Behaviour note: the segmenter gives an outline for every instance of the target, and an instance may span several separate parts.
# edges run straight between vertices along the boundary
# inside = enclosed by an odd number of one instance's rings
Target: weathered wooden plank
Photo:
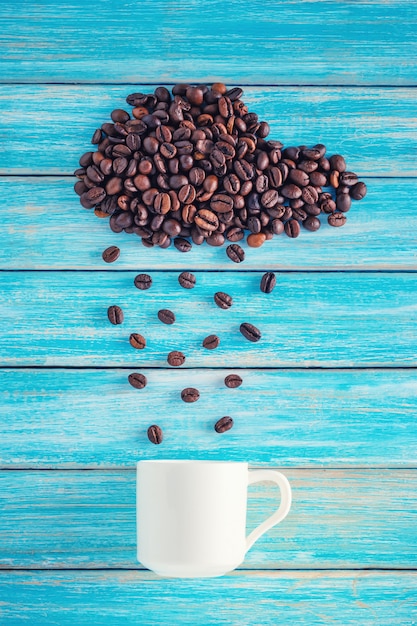
[[[225,254],[225,247],[217,248],[206,245],[195,247],[190,253],[181,254],[172,246],[167,250],[143,248],[136,235],[116,234],[111,231],[106,220],[98,220],[91,211],[86,211],[79,205],[77,196],[73,192],[73,180],[66,178],[42,177],[0,177],[0,196],[7,198],[7,211],[3,211],[0,252],[0,269],[135,269],[140,266],[156,269],[231,269],[241,271],[252,269],[355,269],[417,269],[417,248],[416,244],[417,216],[412,199],[417,196],[417,179],[367,179],[369,194],[364,201],[355,203],[348,216],[347,224],[341,229],[332,228],[327,223],[326,216],[322,216],[322,227],[317,233],[311,233],[304,229],[298,239],[291,239],[284,235],[267,242],[261,249],[250,248],[243,243],[246,253],[245,262],[234,266]],[[123,250],[119,259],[113,266],[103,263],[100,252],[114,243]],[[393,214],[393,199],[398,210]]]
[[[303,470],[285,469],[293,490],[293,507],[288,517],[254,544],[242,565],[242,569],[375,568],[414,568],[417,556],[417,537],[415,531],[415,518],[417,510],[417,470]],[[0,471],[0,568],[105,568],[110,567],[143,568],[136,560],[135,472],[129,471]],[[270,515],[276,503],[276,487],[265,483],[250,488],[248,511],[248,530]]]
[[[417,276],[413,273],[284,273],[278,275],[278,285],[271,295],[263,294],[259,288],[261,272],[240,273],[238,282],[234,272],[197,272],[197,286],[191,290],[181,289],[175,272],[153,272],[153,287],[145,292],[133,286],[134,272],[2,272],[0,302],[2,309],[3,330],[0,347],[1,365],[86,366],[168,366],[166,360],[169,351],[181,349],[187,357],[185,366],[259,367],[316,366],[330,367],[375,366],[417,366],[416,299]],[[255,345],[239,333],[240,323],[249,321],[262,331],[261,341]],[[107,307],[114,304],[120,305],[125,310],[125,322],[119,326],[112,326],[107,319]],[[235,300],[230,310],[221,310],[214,304],[213,295],[218,290],[227,291]],[[168,307],[177,315],[177,322],[171,326],[164,325],[158,320],[157,310]],[[129,345],[129,334],[137,331],[147,337],[145,350],[136,350]],[[218,333],[221,343],[217,350],[208,350],[202,347],[203,339],[210,333]]]
[[[206,625],[275,626],[279,624],[296,624],[302,626],[321,626],[327,623],[340,623],[346,626],[355,626],[359,623],[369,626],[414,625],[417,615],[416,604],[417,576],[416,572],[342,572],[269,572],[239,571],[217,579],[190,580],[161,579],[149,572],[115,571],[74,572],[0,572],[0,614],[3,626],[14,626],[31,623],[37,626],[71,626],[75,623],[79,626],[129,626]]]
[[[319,141],[327,145],[329,153],[341,152],[346,156],[348,167],[361,175],[417,176],[416,159],[412,157],[417,153],[417,120],[415,113],[417,102],[417,90],[410,88],[387,88],[269,87],[251,87],[246,89],[244,98],[250,107],[271,124],[271,136],[288,144],[314,144]],[[108,119],[112,108],[127,106],[124,98],[134,89],[127,85],[110,86],[52,85],[2,85],[0,89],[0,134],[2,141],[0,156],[0,174],[69,174],[73,172],[82,153],[91,148],[90,138],[97,126]],[[140,85],[133,90],[154,90]]]
[[[60,4],[32,0],[21,5],[10,0],[2,3],[0,53],[2,60],[2,80],[12,82],[154,82],[158,80],[189,80],[206,81],[220,78],[253,83],[316,84],[416,84],[416,48],[415,31],[417,20],[415,3],[404,0],[347,2],[342,0],[327,2],[314,1],[301,3],[285,0],[277,4],[254,0],[249,7],[241,2],[224,3],[220,0],[206,2],[194,1],[186,4],[163,0],[145,0],[139,3],[103,1],[99,4],[93,14],[88,12],[81,0]]]
[[[405,467],[416,466],[417,450],[417,386],[415,370],[309,370],[273,371],[239,370],[244,383],[239,389],[226,389],[223,377],[234,370],[137,370],[147,375],[148,385],[144,390],[133,389],[126,380],[130,370],[0,370],[0,387],[3,391],[0,409],[0,466],[7,468],[39,468],[132,467],[139,457],[152,459],[156,454],[168,458],[178,458],[246,460],[256,465],[275,464],[284,467]],[[146,434],[147,427],[156,421],[164,430],[164,443],[157,449],[149,443]],[[223,415],[231,415],[235,421],[233,429],[219,437],[212,426]],[[200,389],[201,399],[192,405],[181,402],[180,391],[189,385]]]

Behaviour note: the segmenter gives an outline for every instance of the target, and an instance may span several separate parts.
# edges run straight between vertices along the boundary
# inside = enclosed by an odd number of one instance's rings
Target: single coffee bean
[[[123,323],[124,317],[123,310],[118,306],[114,305],[109,307],[107,312],[109,321],[114,325],[118,325]]]
[[[228,256],[233,262],[238,263],[242,262],[245,258],[245,253],[243,249],[238,244],[234,243],[235,244],[231,244],[227,247],[226,252]]]
[[[317,231],[320,227],[321,225],[320,221],[317,217],[313,216],[309,216],[303,223],[303,226],[308,230],[312,232],[313,232]]]
[[[301,188],[294,184],[289,184],[283,186],[280,191],[281,195],[285,197],[285,198],[292,199],[300,198],[302,196],[302,192]]]
[[[159,426],[155,425],[151,425],[148,429],[147,431],[147,435],[150,442],[157,445],[162,443],[163,439],[163,434],[162,430]]]
[[[297,169],[292,169],[289,173],[288,178],[291,182],[299,186],[303,187],[309,184],[310,180],[309,175],[305,172],[301,170]]]
[[[167,355],[167,360],[168,364],[174,367],[182,366],[185,361],[185,356],[182,352],[178,351],[172,351]]]
[[[133,348],[143,350],[146,346],[146,341],[144,337],[141,334],[137,333],[132,333],[130,336],[129,341],[131,345]]]
[[[158,316],[159,320],[165,324],[170,325],[174,323],[176,318],[175,319],[175,314],[171,311],[167,309],[162,309],[158,311]]]
[[[336,206],[337,210],[342,212],[344,213],[348,211],[351,207],[351,197],[349,194],[343,193],[342,194],[338,194],[336,198]]]
[[[225,377],[224,382],[227,388],[237,388],[241,386],[243,382],[242,378],[239,375],[235,374],[230,374]]]
[[[358,182],[350,188],[350,192],[349,192],[352,198],[356,200],[360,200],[364,198],[367,192],[367,188],[365,183],[362,182]]]
[[[247,238],[247,242],[248,246],[253,248],[257,248],[262,246],[266,240],[266,236],[264,232],[260,232],[258,233],[254,233],[250,234]]]
[[[146,290],[150,288],[152,284],[152,277],[147,274],[140,274],[135,277],[134,282],[135,287],[136,287],[141,290]]]
[[[233,301],[231,296],[226,293],[222,292],[216,292],[214,295],[214,300],[216,304],[219,308],[225,309],[229,309],[232,305]]]
[[[300,226],[297,220],[293,219],[289,219],[284,225],[284,229],[287,235],[291,238],[295,238],[299,236],[300,232]]]
[[[332,170],[336,170],[340,173],[344,172],[346,169],[346,163],[344,157],[340,155],[336,154],[337,155],[332,155],[329,159],[330,166]]]
[[[351,187],[357,184],[358,180],[358,176],[353,172],[344,171],[340,176],[340,177],[339,181],[341,185],[345,185],[349,187]]]
[[[210,207],[214,212],[219,213],[225,213],[233,209],[233,199],[229,196],[225,194],[215,194],[212,198],[210,203]]]
[[[281,219],[277,218],[273,219],[271,224],[272,226],[272,230],[274,234],[279,235],[283,233],[284,231],[284,224]]]
[[[128,381],[132,387],[136,388],[137,389],[143,389],[147,384],[147,379],[145,375],[138,373],[131,373],[128,377]]]
[[[328,222],[330,226],[337,227],[343,226],[346,222],[346,217],[344,213],[338,212],[337,212],[330,214],[328,217]]]
[[[199,391],[195,388],[186,388],[181,391],[181,398],[184,402],[189,403],[193,403],[197,401],[200,397],[200,395]]]
[[[225,432],[231,429],[232,428],[234,423],[232,418],[230,416],[226,416],[219,419],[214,426],[215,431],[220,434]]]
[[[194,219],[196,225],[205,230],[210,232],[216,230],[219,225],[219,220],[216,214],[209,210],[210,209],[204,209],[199,210]]]
[[[340,174],[338,170],[332,170],[330,173],[329,178],[329,182],[331,186],[337,189],[339,186],[339,184]]]
[[[317,190],[314,186],[310,185],[306,185],[302,190],[302,197],[303,201],[307,204],[315,204],[318,200],[318,194]]]
[[[175,248],[181,252],[188,252],[192,249],[192,244],[187,240],[181,237],[178,237],[174,239],[174,244]]]
[[[263,292],[268,294],[272,292],[276,285],[276,277],[274,273],[272,272],[266,272],[262,277],[260,285],[260,290]]]
[[[118,259],[120,255],[120,249],[116,246],[111,246],[107,248],[107,249],[103,251],[102,256],[103,260],[107,263],[112,263]]]
[[[220,343],[220,338],[216,335],[213,334],[208,336],[204,339],[202,344],[204,348],[211,350],[217,348]]]
[[[194,287],[196,283],[196,278],[194,274],[185,271],[180,274],[178,278],[179,283],[183,288],[190,289],[194,288]]]
[[[249,323],[242,323],[240,326],[240,331],[243,336],[247,339],[252,342],[257,342],[259,341],[261,337],[261,333],[258,328],[257,328],[253,325]]]

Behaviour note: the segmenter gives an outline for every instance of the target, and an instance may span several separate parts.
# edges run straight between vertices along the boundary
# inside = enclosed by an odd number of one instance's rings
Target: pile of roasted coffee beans
[[[248,341],[255,342],[261,340],[261,331],[251,323],[243,322],[240,326],[240,332]],[[213,295],[213,302],[221,309],[230,309],[233,303],[232,297],[225,292],[219,291]],[[271,293],[276,284],[276,278],[274,273],[268,272],[262,276],[260,283],[260,290],[265,293]],[[124,320],[123,310],[117,305],[111,305],[107,312],[109,322],[115,325],[122,324]],[[187,403],[193,403],[199,400],[200,396],[199,390],[188,386],[180,392],[181,399]],[[175,350],[166,355],[168,364],[173,367],[179,367],[184,364],[186,357],[181,351]],[[178,282],[183,288],[190,289],[196,285],[196,276],[190,272],[182,272],[178,277]],[[146,376],[137,372],[128,375],[128,382],[136,389],[144,389],[147,384]],[[158,425],[154,424],[147,429],[148,439],[155,444],[160,444],[163,440],[163,431]],[[231,429],[234,422],[230,416],[226,416],[219,419],[214,425],[214,430],[218,433],[223,433]],[[141,290],[148,290],[152,285],[152,277],[147,274],[138,274],[134,280],[134,285]],[[162,323],[172,325],[176,320],[175,315],[170,309],[161,309],[155,314]],[[139,333],[131,333],[129,339],[131,346],[136,349],[141,350],[146,347],[146,339]],[[243,381],[239,374],[228,374],[224,380],[225,386],[232,389],[240,387]],[[220,343],[220,338],[214,334],[206,336],[202,343],[203,347],[210,350],[217,348]],[[119,257],[120,250],[114,246],[104,251],[103,258],[106,262],[112,262]]]
[[[152,94],[134,93],[126,97],[133,110],[114,109],[111,114],[111,122],[105,122],[93,133],[92,142],[98,150],[86,152],[80,159],[80,168],[74,172],[80,180],[74,185],[83,207],[94,210],[98,217],[109,217],[110,228],[115,232],[136,233],[146,247],[168,248],[172,241],[179,251],[186,252],[205,241],[212,246],[221,246],[228,240],[227,254],[232,261],[239,263],[244,260],[244,250],[236,243],[246,236],[249,247],[260,247],[265,241],[285,232],[291,238],[299,237],[301,224],[310,232],[320,228],[319,214],[327,214],[328,224],[338,227],[344,224],[353,199],[362,199],[366,193],[366,185],[352,172],[346,171],[345,159],[339,155],[327,157],[325,145],[284,147],[280,141],[267,140],[269,125],[248,109],[242,99],[243,91],[240,87],[227,88],[222,82],[209,85],[176,84],[171,91],[160,85]],[[335,192],[323,191],[326,187],[332,188]]]

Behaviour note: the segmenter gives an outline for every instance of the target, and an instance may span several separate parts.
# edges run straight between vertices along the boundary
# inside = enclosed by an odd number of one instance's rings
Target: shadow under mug
[[[286,477],[275,469],[248,470],[248,463],[239,462],[175,460],[153,460],[137,462],[137,525],[138,561],[162,577],[209,577],[220,576],[234,569],[243,562],[246,553],[257,539],[287,516],[291,505],[291,487]],[[281,499],[278,509],[246,537],[247,489],[249,485],[262,481],[270,481],[276,483],[280,489]]]

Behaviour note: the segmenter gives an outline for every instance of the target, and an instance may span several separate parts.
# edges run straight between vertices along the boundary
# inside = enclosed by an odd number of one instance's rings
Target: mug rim
[[[137,461],[136,465],[143,464],[190,464],[223,465],[248,465],[248,462],[242,461],[227,461],[211,460],[207,460],[179,459],[146,459],[144,460]]]

